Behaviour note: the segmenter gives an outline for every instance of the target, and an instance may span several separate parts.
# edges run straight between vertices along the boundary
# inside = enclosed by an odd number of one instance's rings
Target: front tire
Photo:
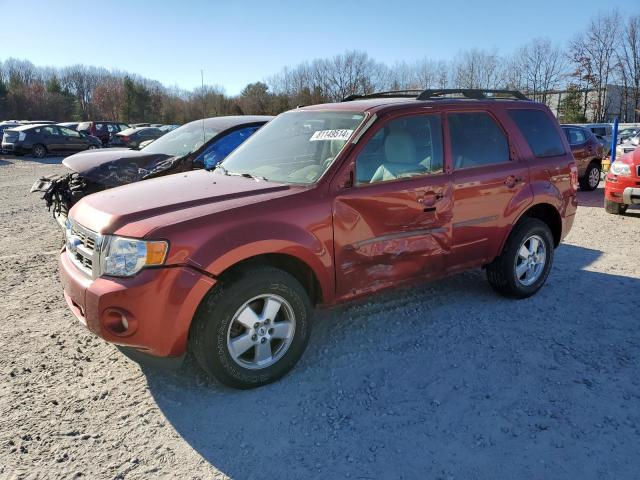
[[[45,157],[47,153],[46,147],[41,144],[37,144],[32,147],[32,153],[35,158],[41,159]]]
[[[584,191],[591,191],[595,190],[598,186],[600,182],[601,174],[601,169],[600,165],[596,162],[591,162],[588,166],[586,170],[585,175],[579,179],[580,189]]]
[[[516,226],[509,237],[500,256],[487,266],[486,270],[488,281],[494,290],[504,296],[521,299],[529,297],[536,293],[546,281],[552,265],[554,253],[554,242],[552,234],[547,224],[540,220],[533,218],[524,218]]]
[[[625,204],[614,202],[605,198],[605,212],[616,215],[621,215],[625,213],[628,206]]]
[[[200,366],[208,373],[227,386],[242,389],[254,388],[276,381],[290,371],[299,360],[307,345],[311,329],[312,306],[308,295],[300,283],[290,274],[272,267],[257,266],[218,284],[208,293],[195,314],[189,338],[189,347]]]

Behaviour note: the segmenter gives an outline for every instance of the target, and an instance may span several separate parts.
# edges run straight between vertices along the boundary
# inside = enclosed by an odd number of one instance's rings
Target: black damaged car
[[[273,117],[267,116],[226,116],[193,121],[170,132],[140,150],[132,150],[124,148],[114,148],[76,154],[66,158],[62,164],[69,170],[63,174],[39,179],[31,188],[31,192],[42,192],[44,200],[58,222],[63,226],[69,209],[83,197],[96,192],[119,186],[165,175],[203,168],[212,169],[230,153]]]

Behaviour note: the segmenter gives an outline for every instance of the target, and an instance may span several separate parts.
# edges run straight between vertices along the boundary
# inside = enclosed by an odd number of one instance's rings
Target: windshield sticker
[[[317,141],[338,140],[347,141],[353,132],[353,130],[347,129],[334,129],[332,130],[321,130],[317,131],[310,137],[309,141]]]

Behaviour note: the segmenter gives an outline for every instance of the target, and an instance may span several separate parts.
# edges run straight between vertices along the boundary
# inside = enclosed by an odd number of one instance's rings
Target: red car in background
[[[600,181],[602,168],[602,160],[604,156],[604,148],[602,144],[590,130],[582,127],[571,125],[563,125],[562,128],[569,143],[578,171],[580,189],[584,191],[590,191],[595,190],[598,186]]]
[[[103,146],[107,146],[112,136],[131,127],[127,124],[118,122],[102,121],[98,122],[90,121],[88,122],[82,122],[77,125],[76,130],[98,138],[101,140]]]
[[[612,164],[605,180],[605,209],[608,213],[615,214],[624,214],[630,204],[640,204],[640,149],[637,149],[616,160]]]

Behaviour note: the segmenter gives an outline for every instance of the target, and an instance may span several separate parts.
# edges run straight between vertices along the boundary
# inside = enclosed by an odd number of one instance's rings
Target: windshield
[[[225,159],[222,163],[222,171],[231,174],[242,174],[265,178],[271,181],[286,183],[307,184],[315,183],[329,167],[337,155],[364,118],[364,113],[349,112],[313,111],[295,110],[278,116],[259,130]]]
[[[165,154],[170,156],[181,157],[191,153],[198,149],[205,143],[218,134],[219,130],[205,126],[203,131],[203,121],[195,121],[175,129],[167,133],[142,149],[143,153],[156,154]]]

